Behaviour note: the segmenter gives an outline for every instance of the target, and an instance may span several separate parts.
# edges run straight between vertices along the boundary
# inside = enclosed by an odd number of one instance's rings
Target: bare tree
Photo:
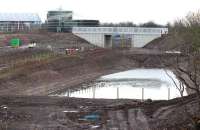
[[[186,107],[184,108],[186,113],[193,123],[195,125],[200,125],[200,52],[200,11],[196,13],[190,13],[184,18],[176,21],[170,30],[171,35],[172,35],[179,37],[183,39],[181,47],[182,46],[184,46],[184,50],[186,50],[181,53],[185,56],[181,58],[179,57],[181,56],[177,56],[177,60],[170,67],[176,74],[177,78],[179,81],[177,82],[168,74],[166,70],[165,71],[168,76],[173,82],[176,87],[179,91],[182,97],[183,96],[184,88],[183,88],[185,84],[186,89],[189,94],[196,94],[196,97],[198,105],[198,110],[199,110],[197,115],[190,115]],[[167,66],[165,62],[161,61],[164,65],[165,66]],[[177,39],[175,36],[175,42]],[[182,98],[182,99],[184,103],[184,99]],[[197,122],[196,118],[197,119],[199,120]]]
[[[199,98],[200,101],[200,60],[199,62],[200,58],[199,55],[195,55],[197,54],[190,56],[189,54],[188,58],[189,56],[187,63],[188,61],[186,68],[184,68],[180,66],[179,65],[177,69],[176,69],[179,74],[184,74],[188,80],[187,82],[187,80],[182,77],[184,76],[180,76],[178,77],[182,80],[181,81],[185,83],[189,89],[193,90],[193,93],[196,93]],[[192,84],[190,83],[188,82],[192,82]]]
[[[179,92],[181,97],[185,96],[184,95],[185,87],[183,82],[180,81],[182,80],[178,80],[178,82],[176,82],[174,78],[168,73],[166,69],[164,69],[164,70],[166,74],[171,80],[172,81],[176,88]]]
[[[180,73],[177,73],[177,70],[179,70],[178,67],[179,69],[179,64],[177,64],[172,67],[174,71],[175,71],[177,76],[178,82],[168,73],[167,69],[164,68],[164,70],[167,76],[171,79],[173,83],[180,93],[181,98],[182,102],[186,102],[185,101],[184,97],[183,99],[185,88],[189,86],[189,88],[191,87],[192,89],[197,91],[197,87],[193,86],[192,88],[191,85],[187,84],[186,80],[183,78],[181,78]],[[196,130],[199,130],[200,122],[199,123],[200,119],[200,115],[196,115],[192,114],[191,113],[189,109],[192,109],[190,108],[186,105],[181,106],[183,107],[184,114],[185,114],[187,118]],[[198,105],[198,109],[200,110],[199,107],[200,109],[200,104],[199,104]],[[197,98],[198,96],[198,104],[199,103],[199,100],[200,99],[198,95]],[[189,73],[187,72],[183,72],[186,73],[188,75]],[[177,69],[174,69],[175,68]]]

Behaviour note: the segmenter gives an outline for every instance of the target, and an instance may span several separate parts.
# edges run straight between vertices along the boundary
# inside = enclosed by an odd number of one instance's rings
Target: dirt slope
[[[172,55],[164,55],[155,53],[151,54],[149,51],[145,51],[142,53],[148,52],[147,54],[136,54],[135,55],[136,51],[132,51],[126,52],[122,50],[96,49],[98,50],[92,50],[75,56],[57,55],[49,55],[50,52],[46,52],[48,55],[42,55],[43,57],[41,59],[41,55],[32,56],[25,60],[21,59],[20,55],[24,54],[28,57],[28,52],[21,52],[18,54],[14,53],[11,57],[6,59],[13,59],[11,63],[7,63],[7,60],[0,61],[9,67],[1,70],[0,71],[0,94],[3,95],[47,95],[53,92],[64,89],[68,88],[73,87],[87,81],[90,81],[103,75],[135,68],[142,67],[148,67],[152,68],[157,67],[162,67],[162,64],[160,60],[161,56],[165,60],[170,63],[174,63]],[[13,62],[17,59],[18,59],[14,65],[13,66]]]
[[[148,44],[144,46],[144,48],[151,49],[162,50],[166,51],[167,50],[176,50],[181,51],[186,49],[187,47],[187,45],[185,43],[180,37],[172,35],[168,34],[170,35],[163,35],[163,36],[152,41]]]
[[[93,46],[86,41],[85,40],[78,37],[70,33],[53,33],[47,32],[45,33],[36,33],[18,34],[1,34],[0,37],[0,46],[4,46],[9,45],[9,43],[10,39],[15,38],[20,38],[23,42],[24,44],[28,44],[30,42],[35,41],[37,43],[42,44],[55,45],[60,46],[62,47],[63,45],[74,46],[84,46],[88,47]]]

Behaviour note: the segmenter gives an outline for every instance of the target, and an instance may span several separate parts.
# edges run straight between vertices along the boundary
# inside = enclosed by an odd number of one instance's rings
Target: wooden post
[[[142,102],[144,99],[144,88],[142,88]]]
[[[96,90],[95,86],[92,87],[93,95],[93,99],[95,99],[95,88]]]
[[[168,87],[168,100],[170,100],[170,87]]]
[[[17,24],[18,24],[18,32],[20,29],[20,25],[19,20]]]
[[[117,99],[119,99],[119,87],[117,87]]]
[[[9,31],[8,26],[8,22],[7,25],[7,33]]]
[[[70,97],[70,90],[68,90],[67,93],[67,97]]]

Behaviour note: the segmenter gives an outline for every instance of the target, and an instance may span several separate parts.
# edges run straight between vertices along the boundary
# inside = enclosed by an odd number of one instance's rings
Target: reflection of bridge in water
[[[88,83],[84,83],[80,86],[75,88],[76,89],[70,89],[71,92],[81,91],[87,89],[93,88],[97,89],[98,88],[114,86],[116,87],[127,86],[127,85],[131,87],[148,88],[156,89],[162,86],[162,84],[168,85],[169,84],[165,81],[162,81],[158,79],[144,79],[128,78],[121,78],[119,79],[98,79],[94,81]]]
[[[136,99],[142,99],[142,100],[150,98],[155,99],[170,99],[170,91],[174,91],[174,88],[170,88],[173,90],[170,90],[169,84],[168,82],[157,79],[139,79],[131,78],[127,78],[125,79],[100,79],[96,80],[93,82],[82,84],[79,88],[67,90],[64,94],[65,96],[72,97],[91,98],[98,98],[117,99],[121,98]]]
[[[118,85],[116,86],[125,85],[131,85],[133,87],[160,87],[162,83],[166,83],[166,82],[156,79],[144,79],[128,78],[121,78],[119,79],[99,79],[95,81],[95,82],[100,85],[95,86],[98,87],[98,86],[102,87],[102,84],[108,84],[108,86],[111,85]],[[106,86],[104,85],[103,85],[104,87]]]
[[[144,46],[151,41],[162,36],[163,34],[167,34],[168,33],[168,29],[166,28],[152,28],[132,27],[73,27],[73,31],[72,32],[76,35],[86,40],[92,44],[93,44],[100,47],[109,48],[117,46],[120,46],[116,44],[121,44],[121,47],[125,47],[130,45],[130,47],[142,47]]]
[[[172,99],[170,98],[180,97],[180,93],[171,80],[162,69],[136,69],[132,70],[126,71],[120,73],[116,73],[108,75],[103,76],[97,79],[90,82],[86,82],[77,86],[72,88],[69,88],[65,91],[63,91],[58,95],[71,97],[88,98],[94,98],[115,99],[123,98],[132,99],[146,99],[161,100]],[[173,72],[169,71],[169,73],[174,79],[176,82],[176,78]],[[184,94],[187,95],[187,93]]]

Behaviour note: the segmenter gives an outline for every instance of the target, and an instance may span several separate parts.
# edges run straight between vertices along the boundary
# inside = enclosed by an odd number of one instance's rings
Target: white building
[[[39,18],[38,14],[28,13],[0,13],[0,32],[9,32],[22,31],[29,30],[33,28],[40,27],[41,21],[40,16]]]

